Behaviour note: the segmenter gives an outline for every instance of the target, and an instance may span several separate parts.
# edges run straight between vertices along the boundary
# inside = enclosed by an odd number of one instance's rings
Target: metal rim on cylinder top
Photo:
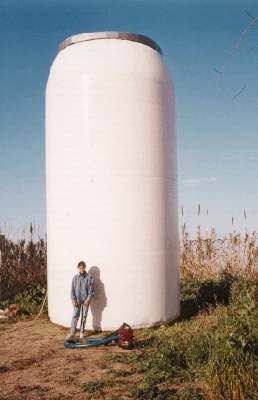
[[[148,46],[162,54],[162,50],[161,49],[156,42],[155,42],[150,38],[144,35],[132,33],[122,32],[92,32],[90,33],[82,33],[71,36],[65,39],[59,46],[59,51],[60,51],[73,44],[88,41],[103,39],[112,39],[127,40],[141,43]]]

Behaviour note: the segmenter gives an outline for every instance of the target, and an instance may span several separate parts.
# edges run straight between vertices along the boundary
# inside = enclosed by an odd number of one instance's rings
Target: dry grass
[[[190,277],[198,280],[217,279],[222,273],[226,273],[232,276],[255,279],[258,279],[257,264],[256,232],[241,234],[234,231],[223,238],[218,238],[214,228],[202,235],[200,225],[197,226],[195,240],[190,240],[185,224],[181,227],[180,244],[180,270],[181,280]],[[36,286],[42,287],[46,287],[47,245],[46,241],[40,238],[34,239],[35,233],[31,224],[30,229],[30,236],[29,240],[25,240],[13,241],[9,239],[5,239],[0,243],[2,252],[0,288],[0,301],[11,299],[17,294]]]
[[[227,273],[233,276],[246,278],[257,279],[257,255],[256,240],[257,236],[255,231],[243,234],[235,232],[227,234],[223,239],[219,239],[214,228],[207,232],[202,237],[200,225],[197,226],[195,241],[190,239],[184,223],[181,230],[180,245],[180,267],[181,279],[185,279],[189,275],[197,279],[216,279],[223,273]]]

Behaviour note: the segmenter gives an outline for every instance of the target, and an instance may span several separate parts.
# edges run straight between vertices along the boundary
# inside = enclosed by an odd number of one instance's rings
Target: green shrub
[[[39,310],[45,297],[46,293],[46,289],[39,286],[37,286],[16,295],[14,299],[14,302],[19,304],[21,308],[20,307],[20,311],[22,314],[31,315],[36,314]],[[47,313],[47,305],[45,304],[43,311],[43,313]]]
[[[39,312],[41,306],[44,300],[46,293],[46,289],[39,286],[35,286],[16,295],[13,299],[0,302],[0,308],[4,309],[12,303],[19,304],[20,308],[19,315],[34,315]],[[43,310],[43,314],[47,314],[47,303],[45,303]]]
[[[181,319],[185,319],[190,318],[195,315],[200,311],[208,308],[212,306],[214,307],[218,304],[228,305],[230,296],[230,289],[233,283],[237,278],[230,275],[231,274],[223,273],[216,280],[212,279],[206,280],[199,280],[189,275],[181,280],[180,289],[180,303]]]

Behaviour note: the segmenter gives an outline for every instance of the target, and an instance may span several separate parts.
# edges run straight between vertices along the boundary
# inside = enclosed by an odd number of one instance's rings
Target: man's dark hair
[[[86,263],[84,261],[80,261],[78,264],[78,269],[80,266],[84,266],[86,269]]]

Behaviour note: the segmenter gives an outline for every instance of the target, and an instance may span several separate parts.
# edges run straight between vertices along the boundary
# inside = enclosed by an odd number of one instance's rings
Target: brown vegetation
[[[41,238],[35,241],[33,237],[33,228],[31,224],[31,236],[28,241],[20,240],[16,242],[6,238],[1,241],[0,286],[0,302],[2,301],[14,299],[15,295],[25,291],[34,287],[46,287],[47,248],[46,241]]]
[[[234,231],[225,236],[223,239],[219,239],[214,228],[206,232],[204,236],[201,235],[201,230],[199,224],[197,227],[195,240],[190,240],[184,224],[181,231],[180,246],[180,266],[181,280],[189,276],[198,279],[211,279],[218,278],[222,273],[226,273],[232,276],[236,276],[248,278],[258,278],[257,271],[257,252],[256,241],[257,237],[256,232],[241,234]]]

